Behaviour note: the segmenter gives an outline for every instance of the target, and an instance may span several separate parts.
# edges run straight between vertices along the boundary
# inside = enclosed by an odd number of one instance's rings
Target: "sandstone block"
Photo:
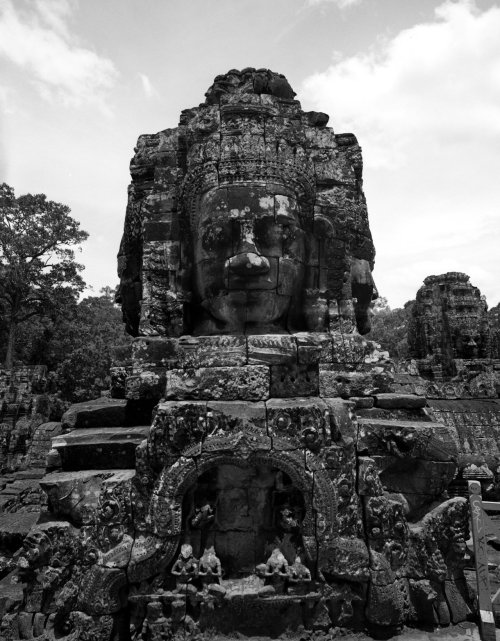
[[[212,422],[216,429],[221,429],[226,433],[236,431],[252,429],[267,436],[266,406],[264,401],[253,402],[245,401],[207,401],[207,415],[209,422]]]
[[[318,372],[318,365],[314,364],[308,365],[293,364],[289,365],[271,365],[271,380],[270,395],[274,397],[287,398],[285,397],[308,396],[318,396],[319,389]]]
[[[79,429],[57,437],[52,441],[53,448],[58,450],[61,456],[63,470],[103,469],[135,468],[135,450],[138,444],[147,437],[149,426],[137,426],[135,427],[114,427]]]
[[[432,461],[420,459],[411,460],[394,456],[372,455],[371,459],[374,463],[378,472],[384,490],[391,493],[401,493],[408,502],[411,512],[425,503],[429,503],[441,496],[453,479],[458,465],[453,461]]]
[[[270,380],[269,367],[262,365],[252,365],[244,367],[219,367],[188,369],[175,369],[167,372],[166,399],[225,400],[265,400],[269,395]]]
[[[354,410],[364,410],[372,408],[374,404],[374,397],[350,397],[350,401],[354,402]]]
[[[75,429],[102,427],[114,427],[126,425],[126,412],[127,400],[113,399],[102,397],[98,399],[72,405],[64,414],[62,418],[62,426],[64,431]]]
[[[328,397],[323,399],[327,407],[328,415],[328,420],[330,424],[331,438],[335,441],[348,442],[356,437],[357,433],[357,427],[355,421],[355,416],[353,412],[353,405],[351,401],[347,401],[340,398],[334,398]]]
[[[20,542],[38,520],[40,516],[38,512],[27,512],[23,513],[4,513],[0,514],[0,537],[7,539],[12,536],[19,536]]]
[[[337,397],[348,398],[352,396],[360,397],[361,396],[371,396],[376,392],[377,388],[372,376],[370,373],[360,372],[338,371],[326,369],[323,366],[319,371],[319,394],[323,397]]]
[[[421,396],[410,394],[387,393],[375,394],[375,405],[380,408],[387,409],[418,409],[426,406],[427,403],[425,398]]]
[[[159,400],[163,394],[166,376],[166,368],[158,367],[151,368],[136,374],[127,377],[125,385],[125,390],[126,399],[135,401],[142,400]]]
[[[48,496],[49,509],[54,516],[70,518],[74,522],[78,524],[82,523],[86,510],[97,506],[100,495],[106,488],[129,482],[135,475],[135,470],[87,470],[50,473],[44,476],[39,483]]]
[[[246,365],[247,357],[246,339],[242,336],[187,336],[178,338],[178,367],[233,367]]]
[[[268,433],[273,439],[273,449],[291,449],[303,446],[315,448],[315,446],[319,447],[330,439],[329,426],[325,419],[327,412],[327,406],[321,398],[302,398],[298,397],[286,399],[272,398],[266,402],[267,414]],[[277,439],[283,442],[280,445]]]
[[[332,546],[321,546],[319,556],[319,566],[321,570],[339,579],[357,582],[366,582],[370,577],[368,548],[363,540],[356,538],[339,537]]]
[[[294,336],[296,340],[299,352],[302,358],[302,362],[306,362],[304,359],[305,354],[313,350],[319,351],[319,362],[324,363],[332,363],[332,358],[333,340],[331,335],[326,333],[306,332],[295,333]]]
[[[272,334],[268,335],[251,335],[247,337],[248,351],[248,360],[249,364],[295,364],[297,360],[297,347],[294,338],[288,335],[281,335]]]
[[[400,458],[421,458],[426,460],[443,461],[456,461],[458,453],[452,430],[443,424],[430,422],[376,419],[359,419],[358,453],[371,455],[391,453]]]

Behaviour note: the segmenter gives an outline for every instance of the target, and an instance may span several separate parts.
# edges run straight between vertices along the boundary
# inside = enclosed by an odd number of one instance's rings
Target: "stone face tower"
[[[362,184],[362,154],[353,134],[334,134],[323,113],[304,113],[285,77],[267,70],[245,69],[217,77],[201,106],[183,112],[178,128],[140,137],[131,166],[132,181],[119,259],[120,295],[128,329],[135,337],[133,367],[112,390],[121,413],[95,408],[94,424],[81,408],[71,409],[62,425],[71,426],[55,444],[61,468],[44,479],[55,524],[27,540],[22,566],[29,571],[25,600],[53,613],[59,631],[63,623],[103,641],[113,637],[146,641],[175,633],[215,632],[275,636],[300,629],[325,630],[339,626],[388,634],[407,624],[444,624],[465,619],[470,610],[461,568],[468,528],[466,501],[444,495],[457,467],[454,435],[445,424],[433,423],[424,410],[426,399],[413,394],[394,394],[392,364],[378,346],[362,337],[369,329],[369,306],[376,293],[372,277],[374,254]],[[43,593],[41,576],[60,565],[64,545],[64,579]],[[136,424],[155,405],[150,426]],[[72,479],[78,479],[78,500],[70,501]],[[69,518],[79,526],[62,528],[61,521]]]
[[[289,331],[323,331],[342,327],[349,332],[355,321],[361,334],[369,330],[367,310],[375,292],[371,273],[375,254],[369,227],[366,204],[362,188],[362,153],[353,134],[337,135],[327,126],[328,116],[316,112],[304,113],[285,77],[268,71],[250,69],[218,77],[207,93],[205,104],[183,112],[178,128],[140,137],[131,166],[132,180],[123,239],[119,256],[121,298],[128,329],[134,335],[231,334],[283,333]]]
[[[454,374],[453,359],[463,359],[467,360],[491,358],[491,334],[486,302],[479,289],[471,284],[466,274],[455,272],[449,272],[441,275],[427,277],[424,281],[424,285],[418,290],[409,330],[409,345],[413,356],[420,359],[426,358],[434,360],[436,365],[441,365],[445,376]]]

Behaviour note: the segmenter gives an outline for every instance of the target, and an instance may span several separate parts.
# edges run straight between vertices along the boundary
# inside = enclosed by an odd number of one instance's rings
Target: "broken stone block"
[[[61,456],[63,470],[106,469],[135,468],[135,449],[146,437],[149,431],[149,426],[117,427],[79,429],[59,436],[54,439],[52,444],[54,449],[58,450]]]
[[[419,503],[423,504],[439,497],[446,489],[455,476],[457,467],[454,461],[445,462],[403,458],[392,456],[383,456],[373,455],[371,458],[375,464],[384,490],[403,494],[414,507]]]
[[[349,398],[353,396],[371,396],[378,391],[378,387],[371,373],[365,372],[360,372],[340,371],[336,369],[326,369],[326,366],[322,365],[319,371],[319,394],[323,397],[334,397]]]
[[[319,566],[321,570],[338,579],[357,582],[365,582],[369,580],[370,576],[368,548],[362,539],[353,537],[348,538],[344,537],[339,537],[333,545],[321,547],[319,555]]]
[[[302,332],[294,334],[297,344],[299,356],[299,361],[304,363],[311,362],[332,363],[332,354],[333,344],[331,335],[326,333],[306,332]],[[311,355],[315,353],[319,354],[317,362]]]
[[[383,455],[389,453],[400,458],[421,458],[426,460],[445,461],[456,461],[458,452],[453,433],[448,427],[441,423],[376,419],[363,419],[358,419],[359,429],[358,450],[360,454]]]
[[[49,510],[54,516],[67,517],[77,524],[81,524],[85,517],[88,510],[97,506],[102,493],[106,488],[129,482],[135,475],[135,470],[84,470],[78,471],[49,473],[41,479],[40,485],[47,495]]]
[[[102,427],[117,427],[127,424],[126,415],[126,409],[127,403],[125,400],[102,397],[98,399],[72,405],[64,414],[61,421],[62,425],[64,431],[75,429]]]

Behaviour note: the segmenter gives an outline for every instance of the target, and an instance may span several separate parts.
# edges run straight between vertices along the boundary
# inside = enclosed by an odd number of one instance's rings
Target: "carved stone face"
[[[202,196],[199,212],[194,224],[195,247],[194,251],[196,291],[202,306],[207,312],[214,331],[259,333],[285,331],[291,299],[300,294],[303,285],[305,254],[305,235],[300,226],[296,201],[293,197],[275,193],[262,186],[239,185],[226,188],[218,188],[208,192]]]

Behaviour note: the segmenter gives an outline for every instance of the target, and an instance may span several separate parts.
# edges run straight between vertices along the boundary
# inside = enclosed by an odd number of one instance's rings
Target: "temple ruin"
[[[466,336],[460,311],[441,313],[435,292],[451,279],[427,278],[413,332],[423,372],[415,361],[399,371],[386,352],[364,337],[370,329],[369,305],[378,296],[372,275],[375,255],[362,185],[362,152],[353,134],[336,134],[323,113],[303,111],[284,75],[250,68],[216,77],[202,105],[181,112],[179,127],[140,137],[133,157],[124,232],[119,254],[120,298],[128,330],[135,338],[133,368],[114,370],[111,398],[74,406],[63,416],[60,434],[53,439],[41,485],[47,496],[47,508],[18,551],[15,570],[23,586],[22,597],[5,609],[0,632],[7,641],[46,634],[45,638],[142,641],[218,633],[227,635],[334,634],[338,629],[364,630],[375,636],[391,636],[406,626],[444,626],[466,620],[475,608],[464,575],[469,520],[466,498],[448,491],[456,476],[461,448],[456,426],[429,411],[428,400],[450,362],[440,366],[434,356],[483,358],[488,341],[484,331],[485,308],[472,287],[458,275],[458,285],[475,314]],[[439,336],[441,326],[420,319],[439,313],[453,340],[447,348]]]

